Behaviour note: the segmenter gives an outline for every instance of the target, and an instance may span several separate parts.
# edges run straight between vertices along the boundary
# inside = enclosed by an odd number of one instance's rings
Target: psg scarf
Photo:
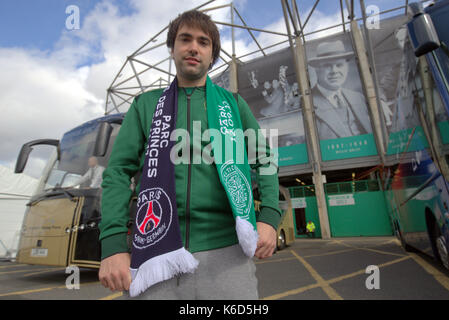
[[[170,151],[174,144],[170,139],[170,134],[175,128],[178,103],[177,95],[178,91],[177,78],[164,90],[157,103],[150,130],[137,203],[137,211],[133,231],[133,242],[130,268],[132,279],[129,293],[131,297],[137,296],[156,283],[166,280],[183,273],[193,273],[199,262],[183,246],[179,225],[176,204],[174,165],[170,158]],[[240,245],[247,257],[254,257],[258,238],[251,185],[250,169],[245,148],[237,144],[244,143],[242,139],[238,139],[242,126],[237,103],[231,93],[216,85],[207,76],[206,85],[207,116],[209,128],[218,134],[211,135],[212,148],[219,177],[228,198],[236,224],[236,230]]]

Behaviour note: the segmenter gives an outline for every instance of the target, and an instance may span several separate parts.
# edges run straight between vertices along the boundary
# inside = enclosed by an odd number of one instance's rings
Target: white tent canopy
[[[16,254],[20,235],[20,231],[27,203],[37,187],[38,180],[24,174],[16,174],[9,168],[0,165],[0,257],[14,258]]]

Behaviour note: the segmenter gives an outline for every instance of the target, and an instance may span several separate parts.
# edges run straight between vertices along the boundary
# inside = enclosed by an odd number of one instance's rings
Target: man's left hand
[[[257,247],[255,252],[255,256],[260,259],[271,257],[273,253],[276,246],[276,242],[277,234],[276,230],[270,225],[262,222],[257,222],[257,229],[259,238],[258,239]]]

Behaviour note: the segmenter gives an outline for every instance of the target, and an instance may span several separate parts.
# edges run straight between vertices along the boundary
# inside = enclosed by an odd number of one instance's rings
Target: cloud
[[[134,8],[129,15],[122,15],[114,2],[106,1],[99,2],[83,19],[80,30],[61,30],[61,36],[51,51],[28,50],[21,48],[0,48],[0,86],[2,90],[0,97],[0,106],[2,113],[0,120],[0,163],[11,168],[15,165],[16,158],[23,143],[40,138],[61,138],[63,133],[86,121],[100,116],[104,113],[106,90],[128,56],[166,25],[179,13],[202,3],[204,1],[162,1],[156,6],[147,1],[130,0],[130,5]],[[51,148],[45,152],[36,147],[31,156],[27,170],[31,176],[38,176]],[[220,19],[224,13],[214,13]],[[225,3],[218,0],[216,5]]]
[[[77,69],[68,69],[56,64],[52,64],[48,57],[37,51],[31,52],[20,49],[0,49],[0,66],[2,73],[0,84],[2,91],[0,98],[0,107],[2,111],[2,117],[0,117],[0,137],[1,161],[11,167],[14,162],[22,144],[28,141],[41,138],[60,138],[64,132],[89,119],[101,115],[102,108],[102,101],[89,92],[83,85],[88,73],[88,67]]]
[[[319,10],[315,10],[312,15],[305,28],[305,34],[320,30],[324,31],[322,31],[315,33],[306,36],[306,41],[318,38],[325,37],[337,33],[344,31],[341,26],[326,30],[324,30],[322,30],[342,23],[341,14],[340,10],[336,10],[335,12],[330,14],[326,14]],[[345,17],[347,17],[348,13],[346,9],[344,9]],[[311,9],[310,8],[304,16],[307,17]],[[345,26],[348,30],[349,25]]]
[[[2,90],[0,97],[0,107],[2,114],[0,121],[0,163],[13,169],[18,152],[22,144],[33,139],[44,138],[53,138],[60,139],[64,133],[90,119],[101,116],[104,112],[107,89],[127,58],[180,13],[202,4],[205,0],[189,1],[161,1],[155,6],[153,1],[128,0],[128,4],[132,9],[124,15],[115,2],[103,0],[82,18],[81,28],[77,30],[61,30],[61,36],[54,46],[53,50],[43,51],[19,48],[0,48],[0,86]],[[245,30],[236,30],[236,48],[238,56],[256,50],[256,45]],[[34,160],[30,160],[30,168],[35,168],[29,174],[36,176],[40,175],[39,169],[48,157],[48,151],[39,151],[37,147],[32,154],[37,157],[35,164],[31,164]],[[140,60],[156,62],[168,56],[167,47],[163,47],[138,57]],[[262,46],[270,45],[286,38],[268,34],[255,32],[256,36]],[[230,21],[230,8],[225,8],[208,12],[215,21]],[[228,52],[232,52],[230,28],[219,26],[222,32],[222,45]],[[277,21],[263,28],[286,33],[284,18],[280,17]],[[336,17],[322,15],[320,22],[311,22],[310,28],[318,27],[322,23],[332,21]],[[218,0],[206,6],[213,7],[229,4],[228,0]],[[128,65],[118,80],[122,81],[132,74]],[[248,5],[248,0],[238,0],[233,3],[239,9]],[[142,70],[145,66],[135,63],[137,69]],[[156,71],[151,77],[162,77]],[[163,34],[158,43],[165,42]],[[160,67],[168,69],[168,62]],[[128,84],[137,86],[136,81]],[[146,77],[146,83],[152,80]]]
[[[262,47],[266,47],[280,42],[288,40],[289,39],[285,36],[267,33],[261,33],[258,37],[258,41]],[[267,30],[287,34],[287,30],[285,21],[284,17],[280,17],[278,20],[269,25],[263,28]],[[285,42],[287,43],[281,46],[277,46],[272,49],[269,49],[268,52],[271,52],[279,50],[283,47],[287,46],[289,42]]]

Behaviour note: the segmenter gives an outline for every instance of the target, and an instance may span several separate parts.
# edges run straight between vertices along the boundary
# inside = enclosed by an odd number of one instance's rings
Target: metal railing
[[[363,180],[361,181],[356,181],[333,183],[329,183],[325,184],[325,191],[327,195],[344,194],[352,193],[369,192],[374,192],[381,191],[378,180]],[[315,190],[313,185],[308,186],[300,186],[290,187],[289,191],[292,198],[298,198],[315,196]]]

